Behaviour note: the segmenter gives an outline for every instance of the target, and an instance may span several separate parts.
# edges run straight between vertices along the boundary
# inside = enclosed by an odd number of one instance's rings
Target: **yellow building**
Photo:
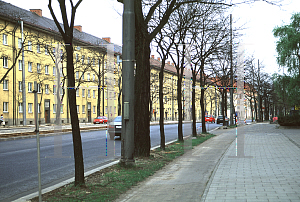
[[[0,29],[1,39],[0,48],[2,63],[0,70],[0,79],[4,78],[0,88],[0,114],[2,111],[7,125],[22,125],[24,119],[23,115],[26,111],[26,121],[25,125],[34,124],[34,82],[37,83],[39,122],[44,123],[54,123],[58,121],[65,123],[69,123],[69,112],[67,88],[76,88],[78,117],[80,122],[92,122],[97,115],[107,116],[110,120],[121,113],[121,95],[122,83],[121,79],[122,71],[121,61],[122,47],[110,43],[110,38],[98,38],[82,31],[82,26],[74,26],[74,66],[76,86],[67,86],[65,50],[65,46],[56,26],[53,21],[42,16],[42,10],[36,9],[28,11],[4,2],[0,0]],[[175,66],[167,62],[164,71],[164,120],[178,120],[177,89],[177,74]],[[160,116],[158,91],[159,83],[158,77],[161,64],[160,59],[154,59],[153,55],[150,59],[151,71],[151,93],[150,100],[151,120],[158,121]],[[187,115],[191,108],[191,78],[184,78],[181,85],[183,114]],[[217,115],[219,99],[215,97],[216,93],[214,89],[206,89],[205,94],[205,110],[207,114]],[[199,121],[201,116],[200,99],[200,89],[198,80],[196,86],[196,117]],[[23,108],[23,93],[25,89],[26,104]],[[25,85],[22,84],[22,72],[25,72]],[[21,26],[22,22],[24,42],[22,44],[22,33]],[[24,57],[21,56],[24,49]]]
[[[42,17],[42,10],[36,9],[28,11],[17,7],[0,0],[0,27],[1,41],[0,48],[2,63],[0,70],[0,79],[2,79],[0,90],[1,94],[0,99],[0,110],[3,114],[7,125],[16,125],[23,124],[23,115],[26,111],[26,124],[34,124],[34,82],[37,82],[38,105],[39,119],[41,123],[53,123],[59,118],[63,124],[69,121],[69,111],[67,93],[66,62],[64,58],[65,54],[63,41],[53,21],[47,18]],[[119,91],[118,85],[114,86],[118,82],[121,68],[121,63],[117,60],[117,56],[121,56],[121,47],[110,43],[110,38],[99,38],[83,32],[81,26],[76,26],[74,30],[74,59],[76,86],[73,87],[77,89],[77,109],[80,122],[91,122],[98,114],[107,116],[110,119],[118,115],[118,101],[117,99]],[[26,101],[25,110],[23,106],[23,92],[25,89]],[[25,86],[22,82],[22,73],[23,69],[25,74]],[[61,63],[55,61],[55,55],[59,55],[58,60],[62,59]],[[59,117],[57,112],[61,104],[61,113]],[[23,24],[23,33],[20,25]],[[24,57],[22,57],[22,49],[23,51]]]

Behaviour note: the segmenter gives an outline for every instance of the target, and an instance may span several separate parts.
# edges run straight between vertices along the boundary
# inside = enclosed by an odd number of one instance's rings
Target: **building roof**
[[[35,13],[18,7],[4,1],[0,0],[0,18],[8,19],[13,20],[23,20],[24,24],[30,25],[31,26],[49,31],[54,33],[59,34],[59,31],[54,21],[51,19],[44,17],[42,17]],[[73,35],[74,33],[74,39],[82,42],[91,44],[92,45],[98,45],[102,46],[106,49],[106,45],[110,43],[105,40],[84,32],[80,32],[80,31],[74,28]],[[122,54],[122,47],[117,45],[114,45],[114,50],[116,54]],[[64,28],[61,23],[62,30]]]

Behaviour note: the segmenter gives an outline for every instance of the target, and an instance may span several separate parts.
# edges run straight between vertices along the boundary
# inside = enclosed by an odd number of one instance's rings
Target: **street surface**
[[[36,138],[27,138],[0,142],[0,168],[1,172],[0,179],[0,201],[11,201],[37,191],[38,184],[37,165],[37,159]],[[72,136],[69,132],[68,134],[58,134],[54,136],[40,137],[41,165],[42,189],[61,182],[74,176],[74,164],[73,151]],[[96,131],[82,132],[82,139],[84,159],[85,171],[88,171],[107,163],[120,158],[120,139],[110,140],[108,133],[106,136],[106,130],[98,130]],[[166,142],[172,141],[177,139],[177,124],[165,125],[165,130]],[[159,125],[153,125],[150,127],[151,147],[158,146],[160,143]],[[191,123],[183,124],[184,136],[191,135]],[[221,125],[219,124],[206,123],[207,129],[211,130]],[[199,122],[197,126],[200,131],[201,127]]]

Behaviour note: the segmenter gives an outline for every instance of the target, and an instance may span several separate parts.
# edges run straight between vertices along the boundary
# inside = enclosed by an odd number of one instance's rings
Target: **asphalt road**
[[[0,177],[0,201],[11,201],[37,191],[38,184],[37,159],[37,147],[35,138],[17,140],[0,142],[0,168],[1,172]],[[41,166],[42,189],[61,182],[74,176],[74,163],[72,138],[71,133],[44,137],[40,137]],[[86,171],[120,158],[121,146],[120,139],[110,140],[106,130],[84,132],[81,133],[82,139],[85,170]],[[165,125],[165,130],[166,142],[172,141],[177,139],[177,124]],[[150,127],[151,145],[152,147],[160,145],[160,138],[159,125],[154,125]],[[187,123],[183,125],[184,136],[191,135],[191,124]],[[211,130],[221,125],[219,124],[208,123],[206,129]],[[199,122],[197,126],[199,130],[201,125]]]

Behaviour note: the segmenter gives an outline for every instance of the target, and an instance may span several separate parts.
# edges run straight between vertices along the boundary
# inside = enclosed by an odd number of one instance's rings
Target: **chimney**
[[[41,17],[42,17],[42,10],[40,9],[30,9],[31,12],[35,13]]]
[[[160,61],[160,57],[158,57],[157,60]]]
[[[111,38],[109,37],[103,37],[102,39],[110,43],[111,43]]]
[[[170,65],[170,61],[166,62]]]
[[[74,28],[81,32],[82,32],[82,26],[80,25],[76,25],[78,26],[74,26]]]
[[[151,58],[154,59],[154,55],[151,55]]]

